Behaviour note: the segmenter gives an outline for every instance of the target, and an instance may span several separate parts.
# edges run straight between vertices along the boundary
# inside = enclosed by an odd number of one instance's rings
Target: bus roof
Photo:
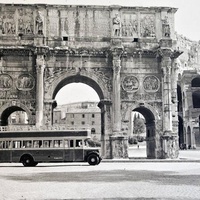
[[[38,130],[36,131],[10,131],[0,132],[0,138],[18,138],[35,137],[69,137],[89,137],[90,135],[90,131],[86,130],[42,130],[38,131]]]

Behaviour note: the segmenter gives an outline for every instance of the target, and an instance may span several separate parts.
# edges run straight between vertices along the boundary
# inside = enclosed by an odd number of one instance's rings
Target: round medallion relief
[[[160,87],[160,83],[159,79],[155,76],[146,76],[144,79],[143,83],[143,87],[146,92],[154,92],[158,91]]]
[[[127,76],[125,77],[124,78],[122,84],[123,89],[128,92],[135,92],[137,91],[139,87],[139,83],[138,79],[134,76]]]
[[[6,74],[0,74],[0,90],[8,90],[12,87],[13,83],[13,80],[11,76]]]
[[[29,74],[22,74],[18,77],[17,84],[17,88],[20,90],[29,90],[33,89],[34,85],[35,85],[35,81],[33,77]]]

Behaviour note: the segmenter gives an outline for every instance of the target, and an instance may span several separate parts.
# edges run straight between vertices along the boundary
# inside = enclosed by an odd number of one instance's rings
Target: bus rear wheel
[[[96,165],[100,163],[100,159],[98,155],[92,154],[93,155],[89,155],[87,159],[87,162],[91,165]]]
[[[27,155],[23,157],[22,157],[21,161],[22,159],[22,164],[26,167],[32,166],[36,166],[38,163],[34,161],[32,156],[28,155]]]

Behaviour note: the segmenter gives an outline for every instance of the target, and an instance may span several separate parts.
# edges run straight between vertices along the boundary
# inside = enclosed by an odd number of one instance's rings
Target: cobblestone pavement
[[[157,200],[169,200],[173,199],[180,200],[182,199],[187,200],[200,200],[200,162],[123,162],[115,163],[101,162],[98,166],[90,166],[86,163],[46,163],[40,164],[36,167],[24,167],[20,164],[11,163],[13,164],[0,163],[0,181],[1,185],[0,190],[0,200],[38,200],[91,199],[89,200],[95,199],[99,200],[103,199],[108,200],[118,199]]]

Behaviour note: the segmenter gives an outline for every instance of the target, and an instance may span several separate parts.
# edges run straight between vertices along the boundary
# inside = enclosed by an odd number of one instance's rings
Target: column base
[[[169,158],[172,159],[178,158],[179,153],[178,136],[176,135],[164,135],[161,137],[162,141],[162,158],[165,159]]]
[[[111,159],[118,158],[128,158],[128,137],[123,135],[112,135],[114,136],[110,136],[110,157]]]

